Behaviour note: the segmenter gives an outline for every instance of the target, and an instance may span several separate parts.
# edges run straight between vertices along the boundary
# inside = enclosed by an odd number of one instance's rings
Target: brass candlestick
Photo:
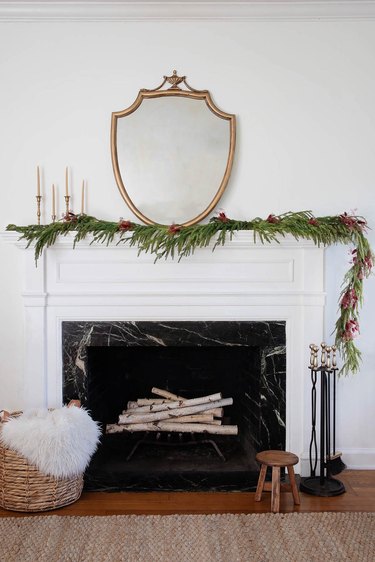
[[[69,209],[70,211],[69,206],[70,197],[69,195],[65,195],[64,197],[66,206],[66,216],[70,215],[69,214]]]
[[[41,204],[42,196],[40,195],[36,195],[37,205],[37,224],[40,225],[41,211]]]

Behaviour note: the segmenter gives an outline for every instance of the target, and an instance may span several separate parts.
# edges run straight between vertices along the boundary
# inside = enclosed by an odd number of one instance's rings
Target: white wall
[[[0,165],[1,173],[0,229],[11,223],[23,224],[35,222],[35,170],[37,163],[43,167],[43,188],[50,209],[50,185],[57,182],[61,194],[65,165],[71,166],[75,195],[72,208],[79,209],[79,186],[83,177],[88,181],[88,213],[106,219],[133,218],[119,194],[111,168],[109,138],[111,112],[126,107],[134,100],[139,88],[159,85],[162,76],[175,68],[186,76],[193,87],[209,89],[219,107],[238,116],[237,152],[231,181],[220,205],[230,217],[249,218],[292,210],[311,209],[318,215],[335,214],[355,208],[366,216],[373,228],[375,224],[374,178],[375,174],[375,72],[373,60],[375,49],[375,22],[270,22],[204,23],[120,22],[0,23]],[[375,283],[373,278],[365,284],[365,304],[358,343],[364,354],[361,374],[341,381],[339,391],[340,446],[345,450],[344,459],[354,466],[375,466],[375,445],[372,429],[375,425],[374,397],[375,393],[375,338],[372,321],[375,304]],[[20,250],[2,245],[0,287],[0,408],[21,408],[23,329],[19,268]],[[336,317],[338,291],[347,263],[347,248],[332,248],[327,251],[327,341]],[[42,218],[49,220],[50,210]],[[375,246],[374,232],[369,233]]]

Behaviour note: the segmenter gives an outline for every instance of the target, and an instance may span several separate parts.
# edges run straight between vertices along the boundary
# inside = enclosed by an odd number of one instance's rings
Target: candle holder
[[[56,221],[56,214],[52,214],[51,216],[52,220],[52,223],[55,223]]]
[[[69,195],[65,195],[64,197],[66,206],[66,216],[70,215],[69,214],[69,205],[70,197]]]
[[[37,207],[37,224],[40,225],[41,213],[41,204],[42,196],[40,195],[36,195]]]

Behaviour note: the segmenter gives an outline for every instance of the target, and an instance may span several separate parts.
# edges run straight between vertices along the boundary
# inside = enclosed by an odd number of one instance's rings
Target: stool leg
[[[262,493],[266,476],[267,466],[263,464],[262,463],[258,481],[257,488],[255,495],[255,501],[260,501],[262,496]]]
[[[272,482],[271,505],[271,511],[278,514],[280,506],[280,467],[272,467]]]
[[[300,505],[300,498],[298,488],[296,483],[294,469],[292,465],[287,467],[292,492],[295,506],[296,505]]]

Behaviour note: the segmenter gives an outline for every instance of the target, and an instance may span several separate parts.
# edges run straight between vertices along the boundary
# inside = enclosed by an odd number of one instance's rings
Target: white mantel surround
[[[61,333],[62,321],[160,320],[286,320],[287,369],[286,402],[286,448],[302,457],[302,473],[307,473],[307,455],[310,432],[310,379],[307,367],[309,343],[321,341],[323,333],[324,287],[324,249],[316,247],[312,242],[288,237],[272,244],[254,243],[252,232],[240,231],[231,241],[212,252],[212,247],[196,251],[194,255],[181,261],[161,260],[155,263],[153,255],[143,254],[137,257],[137,249],[114,243],[109,245],[91,244],[92,238],[87,238],[72,249],[73,235],[60,238],[55,245],[44,252],[35,268],[33,248],[25,249],[25,243],[18,241],[19,235],[15,233],[2,233],[2,239],[21,247],[24,263],[24,289],[25,347],[23,407],[60,406],[62,399],[62,364]]]

